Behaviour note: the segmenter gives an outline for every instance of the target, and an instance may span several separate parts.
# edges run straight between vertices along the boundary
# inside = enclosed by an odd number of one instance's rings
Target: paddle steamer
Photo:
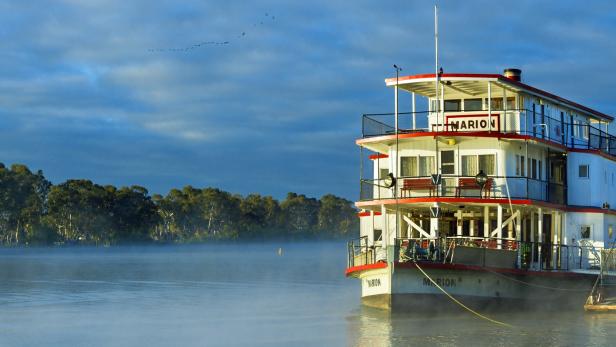
[[[519,69],[506,69],[503,74],[438,73],[387,78],[384,83],[394,91],[395,112],[390,114],[365,114],[362,119],[362,137],[356,141],[362,153],[360,200],[355,204],[360,210],[360,238],[349,242],[347,276],[360,278],[363,304],[388,309],[407,306],[432,308],[435,304],[452,305],[445,292],[464,302],[481,304],[518,303],[567,305],[572,304],[582,307],[599,273],[602,255],[615,238],[616,208],[616,137],[608,133],[608,126],[613,120],[612,116],[524,83]],[[415,111],[422,102],[428,111]],[[398,112],[404,107],[411,112]]]

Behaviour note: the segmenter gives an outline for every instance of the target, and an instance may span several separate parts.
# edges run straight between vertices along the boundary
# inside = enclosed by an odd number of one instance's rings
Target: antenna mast
[[[437,133],[439,130],[439,118],[440,108],[439,91],[439,87],[440,77],[439,72],[438,49],[438,5],[435,4],[434,9],[434,22],[435,54],[435,99],[436,117]]]

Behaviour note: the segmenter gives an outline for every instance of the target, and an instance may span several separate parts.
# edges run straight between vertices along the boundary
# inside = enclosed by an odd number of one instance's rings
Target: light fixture
[[[396,184],[396,179],[393,174],[393,173],[390,172],[384,179],[384,183],[386,188],[391,188],[395,186]]]

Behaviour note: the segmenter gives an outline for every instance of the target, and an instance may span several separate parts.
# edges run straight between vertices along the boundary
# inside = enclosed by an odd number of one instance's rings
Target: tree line
[[[233,194],[214,188],[196,188],[189,186],[179,189],[173,189],[165,196],[158,194],[150,195],[146,188],[139,186],[117,188],[111,185],[100,185],[84,179],[71,179],[55,186],[45,178],[42,171],[33,172],[25,165],[15,164],[8,168],[0,162],[0,243],[5,245],[46,244],[87,244],[104,245],[141,242],[197,242],[211,240],[252,240],[278,238],[286,239],[349,238],[358,228],[357,212],[351,201],[329,194],[317,199],[294,193],[288,193],[285,199],[280,202],[272,197],[255,194],[244,196]]]

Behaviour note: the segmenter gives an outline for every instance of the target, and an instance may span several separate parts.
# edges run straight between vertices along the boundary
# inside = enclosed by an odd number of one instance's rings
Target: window
[[[608,226],[608,239],[612,239],[613,235],[613,225],[611,224],[609,225]]]
[[[477,175],[478,171],[477,160],[477,156],[475,155],[463,155],[462,157],[461,155],[462,167],[462,176],[473,176]]]
[[[537,179],[537,160],[533,158],[531,161],[531,178],[533,179]]]
[[[495,175],[495,154],[489,154],[487,155],[465,155],[461,156],[462,176],[473,176],[478,175],[479,171],[483,171],[487,175]]]
[[[577,137],[581,136],[579,134],[579,123],[577,119],[575,120],[573,120],[573,136],[577,138]]]
[[[433,172],[434,174],[433,168],[434,170],[434,156],[420,156],[419,159],[419,170],[418,175],[421,176],[430,176]]]
[[[444,103],[444,111],[449,112],[456,112],[461,110],[461,100],[459,99],[455,99],[457,100],[445,100]]]
[[[483,170],[486,175],[495,175],[495,155],[493,154],[489,154],[487,155],[480,155],[478,156],[479,170]]]
[[[401,157],[400,160],[400,164],[401,170],[400,175],[404,177],[409,177],[416,176],[418,175],[417,170],[417,157],[413,156],[411,157]]]
[[[503,110],[503,98],[501,97],[499,98],[492,98],[491,107],[492,110]],[[508,97],[507,100],[507,110],[511,110],[515,109],[515,98],[513,97]]]
[[[378,229],[374,229],[373,232],[373,242],[382,241],[382,230]]]
[[[515,156],[515,174],[516,176],[520,176],[520,157],[517,153]]]
[[[578,176],[580,178],[589,178],[589,165],[585,164],[586,165],[579,165]]]
[[[538,174],[537,179],[542,180],[542,161],[540,160],[538,160]]]
[[[589,239],[591,236],[591,226],[589,225],[582,225],[580,231],[580,238],[585,239]]]
[[[580,124],[582,137],[585,139],[588,139],[589,137],[589,125],[587,124]]]
[[[467,111],[478,111],[482,110],[482,99],[465,99],[464,102],[464,110]]]
[[[454,174],[455,172],[454,152],[453,150],[451,151],[441,151],[441,173],[444,174]]]
[[[525,158],[524,156],[520,156],[520,175],[522,176],[526,176],[525,169]]]
[[[386,169],[381,168],[379,172],[379,179],[381,179],[381,180],[386,178],[387,177],[389,173],[389,169],[385,168]]]

